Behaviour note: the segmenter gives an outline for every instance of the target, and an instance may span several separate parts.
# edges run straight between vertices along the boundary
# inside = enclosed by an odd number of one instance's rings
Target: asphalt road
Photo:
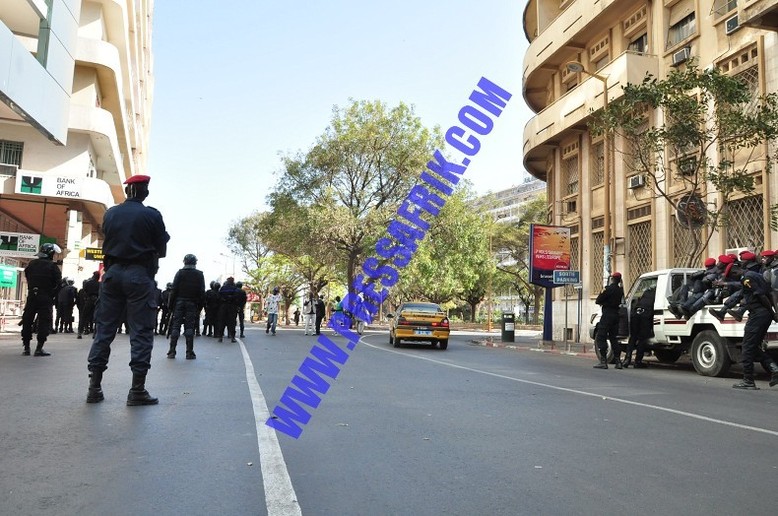
[[[733,378],[704,378],[685,367],[595,371],[589,358],[475,346],[469,336],[453,336],[446,352],[418,344],[392,349],[386,333],[368,333],[354,350],[297,440],[271,431],[264,423],[267,411],[272,411],[315,341],[298,329],[282,328],[274,338],[253,324],[238,345],[202,337],[196,340],[197,361],[165,359],[165,339],[159,339],[146,387],[161,400],[157,407],[126,407],[125,401],[131,378],[127,337],[119,334],[104,381],[105,403],[86,405],[88,340],[56,335],[48,346],[52,357],[22,357],[19,336],[0,336],[0,515],[175,515],[246,514],[364,515],[683,514],[776,514],[774,488],[778,481],[778,388],[767,388],[766,376],[759,377],[760,392],[732,390]]]

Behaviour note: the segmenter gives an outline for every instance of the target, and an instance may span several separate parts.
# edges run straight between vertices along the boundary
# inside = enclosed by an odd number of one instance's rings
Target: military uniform
[[[620,354],[620,345],[618,341],[619,317],[619,309],[624,296],[623,289],[621,285],[621,274],[616,272],[611,275],[609,283],[596,299],[596,303],[602,306],[602,315],[597,327],[596,342],[600,355],[600,363],[594,366],[595,368],[608,369],[607,360],[608,340],[610,341],[613,354],[613,360],[617,369],[621,369]]]
[[[225,327],[228,335],[232,342],[236,342],[236,321],[239,305],[239,290],[236,286],[232,277],[229,277],[221,287],[219,291],[220,309],[217,328],[216,330],[219,342],[222,342]]]
[[[150,397],[145,388],[146,373],[150,367],[157,307],[154,277],[158,267],[158,258],[166,256],[166,246],[169,239],[161,214],[153,208],[144,206],[142,202],[148,194],[148,176],[133,176],[125,182],[128,197],[125,202],[109,209],[103,219],[105,267],[100,297],[96,312],[96,329],[88,360],[88,369],[92,374],[87,402],[100,402],[103,398],[100,381],[109,361],[110,346],[114,339],[125,308],[131,347],[130,368],[133,374],[133,381],[127,401],[128,405],[156,404],[158,400]]]
[[[53,244],[44,244],[38,254],[38,258],[31,261],[26,268],[24,272],[28,287],[28,295],[26,300],[22,318],[22,330],[21,335],[24,348],[23,355],[29,355],[34,323],[37,315],[37,347],[35,351],[35,356],[49,356],[48,352],[43,351],[43,347],[51,330],[54,300],[55,293],[62,279],[61,271],[53,261],[54,249]]]
[[[99,272],[95,271],[90,279],[84,281],[81,290],[78,295],[79,319],[77,338],[82,338],[82,335],[91,333],[94,329],[94,320],[95,310],[98,301],[100,288],[99,276]]]
[[[770,286],[760,272],[749,271],[744,274],[742,282],[746,307],[749,312],[749,316],[745,326],[743,340],[741,346],[743,374],[743,380],[732,387],[740,389],[757,390],[754,380],[754,360],[759,361],[767,371],[772,373],[769,385],[773,386],[778,384],[778,365],[762,349],[762,342],[774,318],[774,309],[769,299],[770,291]]]
[[[205,302],[205,286],[203,272],[195,268],[196,258],[192,255],[187,255],[184,260],[185,266],[176,273],[170,295],[170,304],[172,308],[172,318],[170,336],[170,347],[167,357],[172,359],[176,357],[176,347],[180,332],[180,327],[183,322],[186,345],[186,359],[196,359],[193,348],[195,329],[200,324],[197,317]]]

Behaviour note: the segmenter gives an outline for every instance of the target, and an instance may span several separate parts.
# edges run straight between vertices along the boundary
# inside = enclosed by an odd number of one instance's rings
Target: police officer
[[[247,295],[243,287],[243,283],[239,281],[234,284],[238,290],[237,296],[238,310],[238,319],[240,334],[240,338],[245,338],[244,332],[245,326],[245,308],[247,301]]]
[[[742,282],[744,295],[744,302],[749,313],[748,319],[745,326],[741,352],[742,352],[743,380],[732,387],[747,390],[757,390],[754,380],[754,361],[758,360],[766,370],[772,373],[769,384],[771,387],[778,384],[778,366],[772,358],[763,351],[761,345],[772,322],[776,317],[775,309],[770,298],[770,287],[762,274],[749,269],[743,276]]]
[[[643,362],[645,351],[646,343],[653,335],[653,322],[654,306],[656,291],[656,287],[650,287],[641,294],[640,298],[635,301],[630,314],[630,334],[627,346],[625,359],[622,365],[627,369],[632,363],[632,353],[636,350],[634,368],[646,368],[647,364]]]
[[[194,254],[188,254],[183,259],[184,267],[176,273],[170,294],[170,305],[172,309],[172,318],[170,338],[170,347],[166,357],[175,360],[177,342],[179,337],[181,324],[184,323],[184,334],[186,342],[186,359],[196,359],[193,347],[195,328],[199,325],[198,314],[205,303],[205,285],[203,272],[196,269],[197,259]]]
[[[60,314],[60,326],[59,331],[62,333],[73,333],[72,323],[73,321],[73,309],[76,303],[77,291],[73,279],[67,279],[65,287],[61,288],[57,298],[58,310],[58,314]]]
[[[23,355],[30,356],[30,344],[32,337],[34,321],[37,315],[37,346],[33,356],[51,356],[43,348],[51,329],[52,321],[52,313],[55,293],[62,279],[61,272],[53,259],[55,253],[60,253],[61,249],[56,244],[44,243],[41,247],[36,259],[32,260],[27,266],[24,271],[28,287],[28,295],[26,300],[22,318],[22,327]]]
[[[109,209],[103,219],[104,242],[103,247],[105,270],[96,313],[96,330],[88,358],[88,368],[91,374],[86,403],[97,403],[104,399],[101,384],[103,373],[107,368],[111,345],[121,321],[122,312],[126,309],[131,349],[130,367],[133,374],[132,384],[127,399],[127,406],[158,404],[158,399],[151,397],[145,388],[146,375],[150,367],[156,312],[156,287],[153,279],[158,267],[158,259],[166,255],[166,248],[169,237],[161,214],[153,208],[144,206],[143,202],[149,194],[148,186],[150,178],[144,174],[129,177],[125,182],[126,201]]]
[[[236,320],[238,312],[240,294],[239,293],[233,277],[228,277],[219,290],[219,310],[218,323],[216,327],[216,332],[218,336],[218,342],[222,342],[225,329],[226,328],[228,336],[233,344],[237,342],[236,338]]]
[[[93,330],[94,316],[95,310],[99,296],[100,285],[99,281],[100,271],[94,271],[92,277],[82,283],[82,288],[79,294],[79,321],[77,338],[81,339],[83,334],[90,334]]]
[[[160,307],[161,311],[158,333],[160,335],[167,335],[170,322],[170,305],[169,301],[170,297],[170,293],[173,285],[171,282],[167,282],[165,290],[162,291],[161,298],[161,303]]]
[[[221,284],[213,280],[210,284],[210,289],[206,292],[205,303],[205,314],[203,330],[203,335],[211,337],[216,337],[216,329],[219,325],[218,323],[220,307],[220,302],[219,291],[221,287]]]
[[[624,294],[623,289],[621,285],[622,277],[619,272],[614,272],[610,278],[609,283],[596,299],[596,303],[602,306],[602,315],[597,328],[596,343],[600,353],[600,363],[595,365],[594,368],[604,369],[608,369],[607,360],[608,340],[610,340],[614,363],[616,369],[622,369],[620,358],[620,345],[618,341],[619,317],[619,310]]]

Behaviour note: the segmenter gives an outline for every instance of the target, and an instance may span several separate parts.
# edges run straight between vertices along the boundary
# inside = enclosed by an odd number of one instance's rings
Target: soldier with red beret
[[[110,349],[125,310],[131,347],[131,358],[130,365],[133,375],[132,385],[127,398],[127,406],[158,404],[158,399],[151,397],[145,388],[146,375],[150,367],[157,307],[156,285],[154,279],[158,266],[158,259],[165,256],[169,237],[162,216],[156,209],[145,206],[143,202],[149,194],[150,176],[136,174],[125,181],[126,201],[107,210],[103,218],[105,270],[95,317],[96,330],[88,358],[88,368],[90,375],[87,403],[102,402],[104,397],[100,382],[108,364]]]

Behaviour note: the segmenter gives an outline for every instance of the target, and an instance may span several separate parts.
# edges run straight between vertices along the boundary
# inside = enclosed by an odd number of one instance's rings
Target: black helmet
[[[235,283],[235,286],[240,289],[241,288],[243,287],[243,283],[240,281],[239,281]]]
[[[188,254],[184,257],[183,261],[185,265],[196,265],[197,263],[197,257],[192,254]]]
[[[213,284],[214,291],[215,290],[219,290],[221,288],[221,284],[220,283],[215,281]]]
[[[58,245],[51,243],[45,243],[41,245],[39,253],[37,253],[37,256],[42,258],[44,257],[53,258],[55,253],[61,253],[61,249]]]

